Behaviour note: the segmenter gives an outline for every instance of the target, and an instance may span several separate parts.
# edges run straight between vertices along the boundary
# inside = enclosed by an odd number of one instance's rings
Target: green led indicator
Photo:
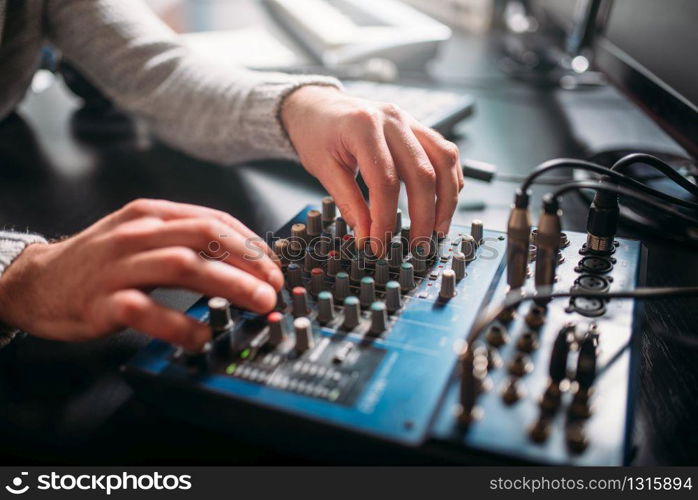
[[[339,390],[335,388],[331,390],[328,397],[330,401],[336,401],[340,394]]]
[[[231,363],[233,364],[228,365],[225,370],[228,375],[233,375],[235,372],[237,368],[237,366],[235,363]]]
[[[247,348],[243,350],[240,355],[241,358],[244,359],[248,358],[250,354],[250,350],[251,349]]]

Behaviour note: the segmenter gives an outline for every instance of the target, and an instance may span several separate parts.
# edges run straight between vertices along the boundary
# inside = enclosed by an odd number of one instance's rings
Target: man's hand
[[[340,211],[360,240],[370,236],[373,253],[383,254],[386,242],[394,227],[401,181],[405,182],[408,198],[412,244],[428,241],[434,231],[441,234],[447,233],[457,204],[458,195],[463,186],[463,179],[457,147],[434,131],[423,126],[412,117],[392,105],[352,98],[333,88],[307,85],[295,91],[285,100],[281,116],[284,125],[304,167],[319,180],[334,198]],[[355,179],[359,170],[369,189],[370,209],[363,198]]]
[[[276,292],[283,285],[283,276],[268,247],[261,238],[228,214],[208,208],[157,200],[137,200],[99,221],[78,235],[57,243],[29,245],[0,278],[0,320],[44,338],[64,340],[85,340],[99,337],[130,327],[193,350],[200,348],[210,337],[209,328],[182,313],[157,304],[144,291],[158,286],[184,288],[212,296],[221,296],[242,307],[262,314],[275,306]],[[213,258],[205,258],[212,248],[218,251]]]

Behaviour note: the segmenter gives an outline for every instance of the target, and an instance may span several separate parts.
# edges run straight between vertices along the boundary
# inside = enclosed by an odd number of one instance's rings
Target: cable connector
[[[597,191],[590,206],[587,218],[587,240],[586,245],[589,250],[598,253],[610,253],[613,249],[613,243],[617,230],[619,218],[619,205],[618,194],[607,191]]]

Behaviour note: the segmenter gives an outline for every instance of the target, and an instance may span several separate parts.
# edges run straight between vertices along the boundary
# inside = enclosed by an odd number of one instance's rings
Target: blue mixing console
[[[423,461],[467,462],[479,457],[540,463],[619,464],[628,460],[631,440],[634,303],[581,297],[538,305],[527,303],[505,311],[472,346],[476,362],[465,375],[459,357],[467,334],[483,309],[506,296],[506,234],[484,229],[478,220],[469,227],[454,226],[446,239],[434,239],[430,255],[409,251],[409,224],[397,217],[395,235],[383,259],[375,259],[369,251],[359,251],[342,217],[335,217],[334,202],[326,197],[321,211],[308,206],[276,233],[271,243],[283,266],[287,287],[280,293],[276,310],[265,317],[230,307],[223,298],[201,299],[188,314],[212,325],[213,341],[202,353],[189,353],[160,341],[153,341],[125,367],[125,372],[143,398],[173,414],[225,430],[246,419],[249,435],[288,432],[289,426],[315,436],[313,448],[336,449],[336,441],[376,444],[392,458],[407,452]],[[612,256],[584,255],[584,234],[568,233],[561,238],[556,288],[584,287],[594,290],[634,288],[641,266],[639,243],[620,239]],[[460,414],[463,383],[474,384],[477,402],[467,423]],[[303,448],[302,438],[293,446]]]

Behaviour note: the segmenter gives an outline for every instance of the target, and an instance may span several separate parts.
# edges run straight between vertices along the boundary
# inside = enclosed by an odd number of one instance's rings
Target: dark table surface
[[[225,167],[194,160],[158,144],[139,128],[131,134],[119,119],[102,118],[96,121],[77,114],[80,102],[58,80],[40,93],[30,92],[18,113],[0,124],[0,226],[36,231],[51,237],[72,234],[136,197],[155,197],[211,206],[231,213],[258,232],[274,230],[306,204],[316,203],[324,193],[320,184],[295,163],[269,162]],[[159,415],[135,400],[117,370],[148,338],[128,330],[109,339],[81,344],[62,344],[26,336],[0,351],[0,458],[3,463],[197,463],[264,464],[299,463],[301,459],[239,441]],[[497,67],[499,39],[496,34],[481,36],[456,34],[430,70],[441,86],[469,92],[477,99],[476,115],[456,127],[455,136],[464,157],[495,163],[500,171],[522,176],[541,161],[560,156],[582,157],[612,148],[681,151],[618,92],[607,87],[572,92],[538,87],[507,78]],[[655,333],[696,334],[698,317],[698,301],[689,299],[646,303],[635,435],[637,449],[636,464],[698,464],[698,353]],[[481,218],[489,228],[504,229],[514,184],[499,182],[488,184],[471,181],[463,191],[454,222],[468,224],[472,218]],[[698,282],[697,256],[665,242],[648,240],[648,285],[692,285]],[[583,230],[585,211],[579,200],[572,197],[564,203],[564,229]],[[181,291],[157,291],[161,300],[184,310],[196,297]],[[640,237],[631,230],[623,228],[621,236]],[[473,209],[474,202],[483,202],[485,208]]]

